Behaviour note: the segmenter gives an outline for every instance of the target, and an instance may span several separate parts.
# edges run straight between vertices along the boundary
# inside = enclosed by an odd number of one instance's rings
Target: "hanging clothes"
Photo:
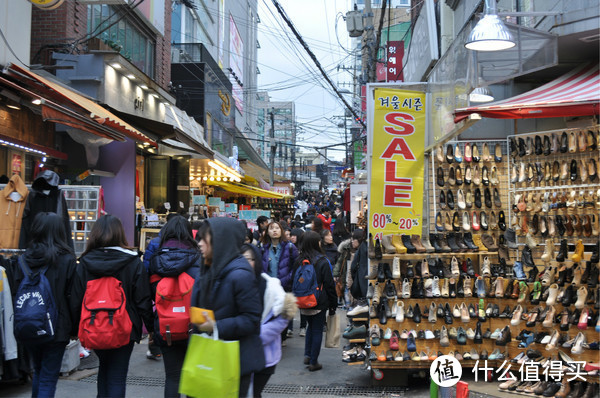
[[[3,358],[5,361],[12,360],[17,358],[17,343],[14,335],[13,316],[13,304],[11,290],[4,267],[0,266],[0,332],[2,336],[2,348]]]
[[[30,193],[27,199],[22,222],[19,243],[19,248],[25,249],[29,243],[31,226],[36,215],[42,212],[53,212],[59,214],[63,219],[67,235],[67,239],[71,247],[73,248],[71,229],[66,200],[63,191],[58,187],[59,183],[59,175],[50,170],[44,170],[33,182]]]
[[[19,247],[19,239],[26,202],[29,192],[24,182],[18,174],[14,174],[0,194],[0,248],[11,249],[15,249]]]

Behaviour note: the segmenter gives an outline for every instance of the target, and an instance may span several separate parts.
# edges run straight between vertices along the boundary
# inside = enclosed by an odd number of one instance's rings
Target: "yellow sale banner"
[[[381,238],[383,234],[421,234],[422,230],[421,222],[422,218],[424,175],[424,152],[426,120],[425,101],[425,93],[418,91],[376,88],[374,92],[374,106],[371,170],[369,201],[370,224],[369,231],[376,238]]]

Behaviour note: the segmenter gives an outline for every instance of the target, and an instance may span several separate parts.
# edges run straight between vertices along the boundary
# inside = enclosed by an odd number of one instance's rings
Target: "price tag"
[[[171,207],[169,202],[165,202],[164,205],[164,207],[168,210],[170,210]]]

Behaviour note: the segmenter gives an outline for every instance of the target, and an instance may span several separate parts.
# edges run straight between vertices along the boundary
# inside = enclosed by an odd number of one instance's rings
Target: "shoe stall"
[[[459,137],[437,143],[426,151],[422,143],[406,132],[419,129],[423,114],[405,104],[419,102],[414,90],[373,88],[373,98],[368,106],[374,119],[370,135],[369,204],[369,266],[366,300],[348,312],[349,326],[343,335],[347,340],[342,359],[350,365],[364,365],[378,381],[390,370],[427,370],[439,355],[452,355],[460,361],[464,375],[484,359],[492,370],[498,370],[507,361],[517,379],[497,384],[500,390],[549,396],[566,396],[576,389],[578,396],[597,396],[600,322],[599,248],[600,181],[597,168],[600,163],[599,127],[595,118],[582,127],[512,135],[500,140],[463,140]],[[519,371],[525,363],[536,366],[540,375],[551,366],[584,375],[585,382],[550,377],[534,382],[521,380]],[[411,160],[409,165],[402,164],[401,160]]]

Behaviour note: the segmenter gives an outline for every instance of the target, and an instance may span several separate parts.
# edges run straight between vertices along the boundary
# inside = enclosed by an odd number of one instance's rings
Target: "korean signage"
[[[403,81],[403,70],[404,42],[402,41],[388,41],[387,44],[387,76],[386,80],[389,82]]]
[[[243,111],[243,91],[242,87],[243,81],[243,42],[240,34],[232,16],[230,14],[230,22],[229,26],[230,32],[230,42],[229,63],[233,76],[229,77],[232,83],[232,92],[235,104],[241,114]]]
[[[421,234],[422,207],[423,203],[424,145],[426,124],[425,93],[420,91],[380,88],[374,88],[373,123],[371,142],[372,158],[369,165],[370,169],[369,218],[370,225],[369,231],[379,238],[384,234]]]

